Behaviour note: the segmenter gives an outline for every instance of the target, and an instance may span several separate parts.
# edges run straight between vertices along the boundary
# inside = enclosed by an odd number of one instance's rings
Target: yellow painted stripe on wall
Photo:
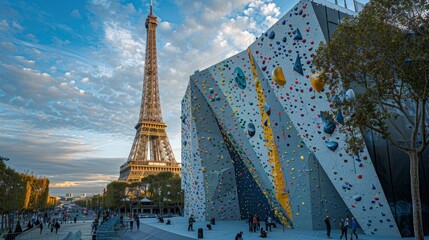
[[[257,93],[261,117],[261,124],[263,128],[270,165],[271,165],[274,184],[274,188],[276,197],[282,207],[288,215],[291,220],[293,219],[289,199],[289,195],[286,190],[286,185],[283,174],[280,162],[278,155],[278,151],[274,140],[273,133],[272,129],[270,125],[270,117],[265,111],[263,106],[265,102],[265,98],[261,84],[259,79],[258,74],[250,48],[247,49],[249,57],[254,79],[255,79],[255,85]],[[282,221],[284,225],[289,226],[291,225],[286,218],[282,217]],[[265,121],[267,124],[265,125]]]

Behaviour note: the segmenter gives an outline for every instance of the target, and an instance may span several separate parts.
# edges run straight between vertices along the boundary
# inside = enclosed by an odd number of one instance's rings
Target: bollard
[[[203,236],[203,228],[199,228],[198,231],[198,238],[200,239],[201,238],[202,240]]]

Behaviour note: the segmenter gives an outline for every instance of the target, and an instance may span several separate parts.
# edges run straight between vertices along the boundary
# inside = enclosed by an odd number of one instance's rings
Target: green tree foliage
[[[25,190],[24,186],[27,184],[22,180],[19,173],[15,172],[13,169],[7,168],[3,162],[0,162],[0,203],[0,208],[2,213],[11,212],[15,210],[19,210],[23,208]]]
[[[46,178],[39,178],[35,176],[25,174],[21,174],[21,178],[26,182],[25,188],[26,186],[26,193],[24,203],[24,209],[44,209],[48,207],[49,191],[49,180]]]
[[[5,213],[17,210],[17,211],[24,210],[41,210],[48,207],[49,197],[49,180],[46,178],[42,178],[32,175],[18,173],[12,169],[7,167],[3,162],[0,162],[0,212]]]
[[[181,180],[180,176],[171,172],[161,172],[156,175],[149,175],[142,179],[141,183],[141,187],[146,197],[150,198],[154,203],[154,204],[158,205],[160,199],[164,203],[174,204],[178,204],[183,201],[181,191]]]
[[[341,110],[345,118],[343,131],[348,135],[348,149],[351,155],[358,156],[359,152],[363,145],[363,140],[361,132],[369,129],[378,133],[384,138],[401,150],[409,155],[410,161],[411,188],[413,211],[414,231],[416,239],[423,239],[423,231],[418,172],[419,158],[429,143],[428,130],[427,102],[429,94],[429,26],[428,22],[429,4],[427,0],[372,0],[367,4],[359,15],[353,18],[347,19],[339,25],[330,42],[319,46],[314,62],[317,69],[322,71],[321,80],[329,86],[328,99],[332,102],[333,114]],[[344,96],[349,89],[353,89],[356,94],[354,99],[347,98],[343,101],[334,100]]]
[[[106,200],[106,207],[114,209],[114,208],[118,208],[124,205],[124,201],[123,201],[126,197],[125,189],[129,186],[129,183],[121,181],[113,181],[107,185]]]

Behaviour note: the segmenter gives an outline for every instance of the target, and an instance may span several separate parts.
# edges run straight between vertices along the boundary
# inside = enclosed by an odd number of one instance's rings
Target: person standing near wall
[[[347,240],[348,236],[347,238],[347,230],[346,221],[343,219],[340,220],[340,224],[341,234],[340,238],[341,240],[344,235],[346,240]]]
[[[249,216],[248,222],[249,228],[249,232],[253,232],[253,217],[250,213]]]
[[[327,237],[330,238],[332,237],[330,235],[331,231],[331,222],[330,224],[331,218],[328,216],[326,216],[324,220],[326,227],[327,233]]]
[[[257,214],[254,214],[252,221],[252,228],[253,232],[256,232],[257,224]]]
[[[193,224],[195,221],[194,216],[192,213],[189,219],[188,226],[188,231],[194,231],[193,228]]]
[[[353,216],[351,219],[351,240],[353,240],[353,235],[355,235],[356,239],[358,239],[358,235],[356,234],[357,226],[357,222],[355,218]]]

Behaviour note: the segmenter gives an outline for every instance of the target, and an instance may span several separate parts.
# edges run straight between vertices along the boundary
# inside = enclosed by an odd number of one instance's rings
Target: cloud
[[[141,3],[123,4],[119,1],[93,0],[83,8],[74,7],[67,12],[86,33],[77,32],[78,27],[60,19],[52,23],[49,14],[31,5],[34,12],[33,22],[44,29],[55,30],[57,34],[44,36],[43,31],[32,31],[24,24],[26,16],[16,16],[0,20],[0,32],[2,36],[0,44],[0,131],[5,133],[0,138],[0,151],[13,160],[11,164],[18,169],[25,169],[31,164],[38,174],[48,176],[55,191],[59,193],[65,189],[84,189],[98,192],[106,183],[119,177],[119,167],[126,159],[135,134],[134,126],[138,120],[143,83],[146,41],[146,30],[144,25],[148,10]],[[195,70],[207,67],[244,49],[271,24],[279,17],[279,8],[274,2],[267,0],[206,1],[176,0],[177,10],[181,21],[159,19],[160,23],[157,29],[158,72],[163,118],[168,127],[167,131],[176,159],[180,161],[180,120],[181,102],[190,76]],[[118,145],[126,147],[121,156],[109,157]],[[92,190],[86,187],[92,181],[97,185]],[[97,148],[97,144],[107,143],[110,147]],[[65,130],[80,133],[76,135],[64,134]]]
[[[80,11],[78,9],[74,9],[70,14],[71,16],[77,18],[81,18]]]
[[[64,182],[58,183],[52,183],[48,186],[51,188],[64,188],[75,187],[79,185],[75,182],[65,181]]]

